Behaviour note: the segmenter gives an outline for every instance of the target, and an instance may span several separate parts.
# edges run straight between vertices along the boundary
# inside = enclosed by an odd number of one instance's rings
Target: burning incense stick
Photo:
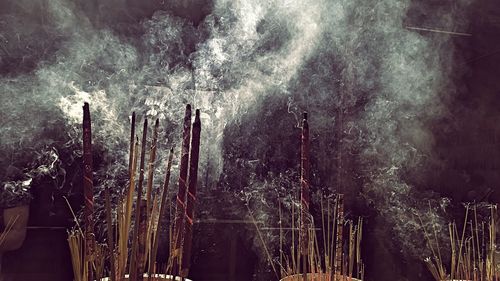
[[[188,189],[186,201],[186,211],[185,234],[182,258],[182,266],[181,277],[187,277],[189,272],[191,255],[192,245],[193,222],[195,202],[196,202],[196,193],[198,172],[198,168],[200,144],[201,123],[200,118],[200,110],[196,108],[194,122],[192,126],[191,145],[190,155]]]
[[[84,174],[83,178],[84,200],[85,204],[84,206],[85,228],[85,261],[89,263],[93,262],[93,246],[94,242],[93,227],[93,213],[94,209],[93,204],[93,174],[92,144],[91,121],[89,104],[85,103],[83,107],[83,158]],[[92,270],[89,270],[88,275],[88,280],[93,281],[93,277]]]
[[[132,114],[131,122],[130,139],[129,159],[129,176],[133,175],[132,174],[132,167],[133,163],[134,151],[135,141],[134,143],[135,137],[135,128],[136,116],[134,111]]]
[[[307,119],[307,113],[304,112],[303,117],[302,127],[301,142],[301,205],[300,228],[299,245],[302,258],[303,267],[304,269],[303,273],[306,273],[307,263],[308,245],[309,237],[308,239],[309,225],[309,127]]]
[[[137,273],[138,249],[138,243],[140,223],[141,214],[141,210],[140,206],[142,198],[142,187],[144,179],[144,166],[146,149],[147,135],[147,119],[145,118],[144,122],[141,149],[140,167],[139,174],[139,181],[137,187],[136,209],[135,216],[134,234],[132,237],[132,253],[130,261],[130,272],[132,280],[136,280],[137,276],[135,274]]]
[[[176,202],[176,207],[173,232],[174,238],[172,250],[171,254],[173,275],[179,275],[182,259],[181,255],[182,251],[184,231],[184,218],[186,210],[185,206],[186,198],[189,157],[190,140],[191,132],[191,106],[187,104],[185,112],[183,131],[183,138],[180,163],[179,184],[178,192]]]
[[[157,145],[158,133],[159,121],[160,120],[156,119],[154,128],[153,133],[153,138],[150,150],[149,160],[148,167],[147,192],[146,190],[147,209],[147,213],[148,217],[150,216],[151,201],[152,186],[153,184],[154,170],[156,157]]]

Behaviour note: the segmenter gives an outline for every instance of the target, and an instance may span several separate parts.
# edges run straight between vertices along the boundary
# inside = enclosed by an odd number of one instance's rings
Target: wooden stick
[[[337,281],[341,279],[342,272],[343,254],[343,233],[344,215],[344,211],[343,194],[338,194],[338,200],[337,222],[337,233],[335,247],[336,255],[334,267],[336,278]]]
[[[201,126],[200,115],[200,110],[196,108],[194,122],[192,126],[191,145],[190,155],[188,188],[186,202],[186,212],[185,233],[182,260],[182,266],[181,277],[187,277],[189,272],[191,256],[192,245],[193,227],[194,209],[196,201],[196,195],[198,171]]]
[[[174,231],[173,252],[171,253],[172,259],[172,265],[173,275],[175,276],[179,275],[182,261],[182,248],[184,240],[184,226],[186,207],[186,201],[187,181],[189,158],[189,153],[191,132],[191,107],[189,103],[186,106],[183,129],[183,139],[181,155],[179,179],[179,187],[177,196],[174,226]]]
[[[152,203],[152,188],[154,180],[154,176],[156,157],[157,145],[158,133],[159,121],[160,120],[156,119],[155,124],[153,131],[153,138],[150,149],[149,153],[148,172],[147,182],[146,189],[146,217],[148,221],[147,226],[148,232],[151,227],[149,223],[151,221]],[[151,246],[151,235],[146,235],[146,240],[145,244],[146,246],[145,251],[145,255],[148,257]]]
[[[469,205],[466,205],[466,212],[465,216],[463,229],[462,236],[460,243],[459,249],[458,260],[458,266],[461,262],[462,254],[462,248],[464,240],[465,235],[465,231],[467,222],[469,207]]]
[[[160,120],[156,119],[154,128],[153,133],[153,138],[150,150],[149,160],[148,167],[147,192],[146,190],[147,210],[147,217],[150,217],[151,209],[150,211],[151,205],[151,199],[153,180],[154,176],[154,172],[156,157],[157,145],[158,133],[159,121]]]
[[[163,189],[161,193],[161,201],[160,212],[158,220],[157,231],[155,235],[154,242],[152,258],[150,262],[154,264],[153,273],[156,273],[156,259],[160,234],[160,223],[163,217],[166,215],[168,201],[168,190],[171,172],[171,169],[173,157],[173,148],[171,148],[169,154],[166,170],[164,184]]]
[[[246,206],[247,208],[252,221],[253,221],[260,240],[263,246],[269,262],[277,278],[279,279],[279,277],[272,258],[266,245],[258,226],[254,217],[251,211],[249,205],[248,207],[248,203]]]
[[[291,219],[292,230],[292,234],[291,252],[292,266],[292,274],[294,274],[298,273],[297,270],[297,263],[295,257],[295,209],[293,200],[292,199],[291,209],[292,221]]]
[[[112,213],[111,206],[111,198],[110,193],[109,186],[105,186],[105,202],[106,214],[107,230],[108,248],[110,253],[111,273],[110,279],[111,281],[115,281],[116,279],[115,264],[114,248],[115,249],[113,233]]]
[[[302,258],[303,268],[302,272],[304,281],[306,281],[307,261],[308,260],[307,256],[309,251],[308,244],[309,239],[308,235],[309,229],[309,163],[309,127],[307,119],[307,113],[304,112],[303,115],[302,127],[301,142],[301,207],[300,226],[299,245],[300,251]]]
[[[147,231],[148,236],[147,247],[149,248],[149,252],[147,252],[147,257],[145,257],[148,262],[148,271],[147,269],[148,276],[148,280],[151,280],[153,278],[151,276],[155,269],[156,263],[153,259],[153,250],[155,242],[154,240],[158,231],[159,211],[160,205],[159,198],[160,194],[157,192],[153,192],[153,202],[151,214],[150,218],[148,218],[148,233]],[[156,259],[156,255],[154,258]]]
[[[349,221],[349,247],[348,252],[349,250],[348,257],[348,269],[347,271],[348,277],[352,278],[353,274],[354,263],[355,253],[355,239],[356,231],[358,231],[354,228],[353,223],[350,219]]]
[[[93,226],[94,223],[93,218],[94,207],[93,190],[93,176],[92,141],[91,121],[89,105],[88,103],[84,103],[83,110],[83,163],[84,169],[83,184],[85,203],[84,207],[85,227],[85,260],[88,264],[93,262],[93,248],[94,243]],[[88,276],[88,280],[93,281],[93,271],[89,269]]]
[[[135,143],[134,144],[135,136],[135,128],[136,116],[134,111],[132,114],[131,122],[130,139],[129,158],[129,177],[131,177],[133,173],[132,172],[133,159],[134,155],[134,151]]]
[[[278,199],[279,218],[279,254],[280,264],[283,264],[283,237],[282,218],[282,214],[281,201],[279,197]],[[281,277],[285,276],[285,269],[282,268],[280,271],[280,275]]]
[[[358,273],[357,277],[360,278],[360,274],[362,266],[361,251],[362,232],[363,228],[363,220],[361,216],[358,220],[358,227],[356,247],[356,253],[357,269],[357,273]]]
[[[19,215],[17,215],[9,219],[8,223],[6,225],[5,229],[0,234],[0,246],[4,243],[8,235],[13,228],[19,217]]]
[[[130,235],[131,219],[132,214],[133,200],[135,188],[135,181],[137,165],[139,146],[139,142],[137,137],[134,144],[133,156],[133,160],[130,175],[129,184],[126,197],[123,202],[123,217],[121,218],[119,242],[119,249],[118,253],[119,259],[119,264],[118,266],[119,270],[118,275],[121,279],[124,276],[128,259],[128,243]]]
[[[144,178],[144,166],[146,150],[147,134],[147,126],[148,122],[146,117],[144,120],[143,133],[141,147],[140,169],[139,172],[139,181],[137,187],[137,193],[135,214],[135,218],[134,233],[132,237],[132,253],[130,261],[130,270],[131,280],[137,280],[138,276],[137,277],[138,255],[138,242],[140,226],[141,210],[140,205],[141,203],[143,190],[142,189]]]
[[[138,214],[140,215],[139,222],[139,232],[137,242],[137,246],[136,273],[135,275],[137,279],[133,280],[143,280],[143,275],[145,270],[146,244],[147,229],[148,225],[147,220],[147,202],[145,199],[141,199],[140,204],[138,210],[139,210]]]

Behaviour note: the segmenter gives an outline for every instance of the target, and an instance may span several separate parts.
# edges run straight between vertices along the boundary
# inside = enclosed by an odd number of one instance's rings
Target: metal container
[[[309,281],[360,281],[362,280],[354,278],[353,277],[341,276],[332,276],[328,273],[307,273],[306,276],[306,280]],[[305,277],[301,274],[294,274],[296,275],[291,275],[284,278],[279,281],[303,281]]]
[[[181,279],[181,277],[175,277],[171,275],[161,274],[154,274],[150,277],[148,277],[148,274],[144,274],[143,279],[143,281],[193,281],[190,279],[185,278]],[[119,279],[117,280],[120,281],[128,281],[129,279],[129,274],[125,275],[125,278]],[[101,281],[108,281],[112,280],[108,277],[103,278],[99,280]]]

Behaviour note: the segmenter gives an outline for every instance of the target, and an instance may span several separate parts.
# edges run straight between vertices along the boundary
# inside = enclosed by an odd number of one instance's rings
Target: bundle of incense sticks
[[[185,202],[186,202],[187,181],[188,171],[191,131],[191,118],[192,116],[191,107],[188,103],[186,107],[184,120],[182,142],[180,165],[180,170],[178,184],[178,191],[176,199],[176,207],[174,221],[173,235],[174,235],[171,248],[172,258],[169,262],[169,269],[171,269],[174,275],[179,275],[181,269],[182,257],[182,248],[184,240],[184,227],[186,208]]]
[[[449,245],[440,245],[435,225],[433,225],[431,230],[425,228],[421,219],[420,219],[427,243],[433,256],[423,259],[434,278],[437,281],[449,280],[495,281],[500,280],[500,267],[497,258],[496,245],[497,231],[496,227],[497,221],[497,205],[490,205],[490,217],[488,222],[482,222],[478,221],[477,210],[477,206],[466,205],[464,224],[461,232],[459,233],[455,222],[448,224],[449,240]],[[446,266],[441,253],[442,247],[446,247],[446,250],[450,252],[450,259],[449,266]]]
[[[124,192],[119,195],[116,212],[113,211],[111,199],[111,189],[108,185],[105,189],[105,201],[107,232],[107,245],[95,243],[93,231],[93,193],[92,170],[91,125],[89,105],[85,102],[83,124],[84,171],[85,219],[85,231],[81,230],[74,214],[78,229],[68,233],[68,238],[76,281],[98,280],[105,275],[105,264],[109,265],[109,280],[123,280],[128,271],[130,280],[143,280],[143,274],[161,273],[156,261],[160,236],[160,220],[168,213],[169,203],[168,189],[173,158],[173,147],[169,152],[163,189],[157,192],[153,191],[153,181],[156,158],[159,121],[156,120],[153,132],[153,137],[149,151],[146,192],[143,199],[143,186],[145,178],[145,164],[148,127],[148,119],[144,120],[141,143],[135,133],[136,114],[132,114],[129,163],[129,182]],[[192,227],[196,190],[201,128],[199,109],[197,109],[191,133],[191,107],[187,105],[186,111],[181,159],[181,176],[179,180],[179,191],[177,198],[176,224],[179,228],[174,231],[172,223],[168,228],[170,233],[175,233],[175,238],[170,235],[172,245],[168,264],[176,263],[176,267],[171,266],[162,273],[172,273],[186,277],[189,271],[192,234]],[[136,219],[132,225],[132,218]],[[138,172],[138,181],[135,180]],[[189,149],[191,139],[191,151]],[[134,207],[134,195],[136,202]]]
[[[318,229],[314,227],[314,221],[309,211],[309,189],[310,185],[309,176],[309,126],[306,112],[303,116],[301,138],[301,163],[300,212],[296,216],[295,205],[292,203],[291,214],[291,244],[288,256],[283,248],[283,244],[286,239],[283,229],[289,229],[282,226],[282,218],[281,201],[279,205],[279,228],[280,232],[279,261],[275,261],[271,256],[259,227],[250,209],[248,209],[250,217],[256,227],[259,238],[264,247],[268,260],[277,276],[278,272],[275,265],[277,263],[282,280],[326,280],[330,281],[345,280],[362,280],[364,276],[364,267],[361,257],[362,219],[358,218],[357,223],[349,221],[348,228],[347,251],[343,250],[345,244],[343,234],[345,228],[343,194],[338,194],[334,204],[328,199],[326,210],[322,200],[321,204],[321,218],[322,228]],[[298,245],[296,245],[295,233],[296,229],[295,222],[299,218],[298,239]],[[317,230],[321,230],[322,250],[317,234]]]
[[[260,240],[263,245],[268,261],[276,275],[283,280],[323,280],[327,281],[346,280],[364,280],[364,266],[361,254],[361,245],[363,229],[363,221],[361,217],[354,221],[348,220],[345,226],[343,217],[341,220],[343,224],[339,224],[338,206],[340,202],[338,194],[333,202],[330,198],[326,203],[321,201],[321,227],[316,226],[311,219],[311,224],[308,230],[308,248],[305,274],[303,261],[300,261],[303,255],[300,249],[300,245],[295,238],[297,231],[301,231],[301,227],[296,227],[294,222],[301,219],[292,206],[291,227],[280,225],[279,230],[280,234],[279,259],[274,259],[263,238],[262,229],[258,224],[254,217],[252,210],[248,209],[250,217],[253,222]],[[347,241],[338,241],[338,235],[339,227],[346,230]],[[284,246],[285,241],[291,241],[291,246],[286,250]],[[339,256],[342,258],[340,267],[335,267]],[[285,232],[291,230],[288,235]],[[279,213],[283,213],[280,208]],[[342,246],[338,246],[339,242]]]
[[[192,233],[194,210],[196,199],[196,194],[198,170],[200,139],[201,128],[200,113],[199,109],[195,111],[195,118],[191,131],[191,106],[188,104],[185,112],[182,149],[180,171],[178,193],[176,199],[175,221],[173,231],[171,258],[168,264],[168,270],[171,270],[172,274],[185,278],[189,274],[192,243]]]

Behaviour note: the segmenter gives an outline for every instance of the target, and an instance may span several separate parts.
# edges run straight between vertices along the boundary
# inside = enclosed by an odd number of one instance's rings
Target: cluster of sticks
[[[321,203],[321,219],[322,229],[314,227],[314,221],[309,211],[310,200],[309,195],[309,127],[307,119],[307,113],[304,113],[303,118],[301,138],[301,171],[300,212],[297,216],[294,205],[292,203],[291,216],[291,228],[282,228],[282,216],[281,203],[279,204],[280,252],[279,261],[274,261],[267,248],[257,223],[249,209],[250,216],[256,227],[260,239],[263,244],[270,263],[276,275],[279,276],[275,264],[280,268],[279,272],[282,280],[320,280],[325,281],[352,280],[356,278],[360,280],[364,279],[364,267],[361,257],[362,221],[360,217],[356,224],[352,221],[345,222],[344,217],[344,211],[343,194],[338,194],[334,204],[328,199],[326,210],[322,199]],[[286,238],[285,229],[291,229],[291,246],[289,250],[282,249]],[[349,228],[348,239],[344,239],[343,235],[346,224]],[[317,230],[321,230],[322,246],[318,241]],[[300,220],[298,229],[295,224],[296,219]]]
[[[160,222],[166,215],[171,206],[169,202],[168,192],[173,156],[173,147],[169,152],[163,188],[157,191],[153,190],[153,182],[156,158],[159,121],[155,122],[149,154],[145,195],[143,189],[145,166],[148,120],[145,119],[140,144],[135,132],[135,113],[132,114],[129,162],[129,184],[118,200],[117,210],[113,213],[109,185],[105,190],[105,201],[107,232],[107,244],[96,244],[93,232],[93,197],[91,131],[89,106],[86,102],[84,106],[83,135],[84,187],[85,204],[84,208],[85,224],[84,232],[75,219],[78,229],[70,232],[68,237],[73,263],[75,281],[83,281],[100,280],[104,275],[104,268],[107,263],[110,267],[110,281],[124,281],[128,271],[129,280],[143,280],[145,272],[149,278],[158,276],[173,279],[165,274],[170,274],[184,278],[188,276],[190,265],[190,256],[192,241],[192,229],[196,192],[201,126],[199,110],[196,110],[195,119],[191,129],[191,105],[187,105],[185,114],[178,194],[175,215],[175,224],[168,227],[170,243],[168,264],[162,266],[156,262],[161,229]],[[139,171],[136,170],[139,161]],[[134,206],[134,196],[137,198]],[[132,218],[136,219],[132,225]],[[136,183],[137,172],[139,176]]]
[[[425,236],[429,247],[433,256],[424,260],[429,269],[436,281],[453,280],[492,281],[496,281],[500,280],[500,271],[497,265],[496,254],[496,227],[497,205],[490,205],[491,214],[489,222],[478,222],[476,205],[470,206],[466,204],[466,209],[463,229],[461,233],[458,232],[457,226],[455,222],[448,224],[449,237],[450,241],[449,248],[451,258],[448,272],[444,263],[435,227],[432,228],[433,235],[423,226]]]

